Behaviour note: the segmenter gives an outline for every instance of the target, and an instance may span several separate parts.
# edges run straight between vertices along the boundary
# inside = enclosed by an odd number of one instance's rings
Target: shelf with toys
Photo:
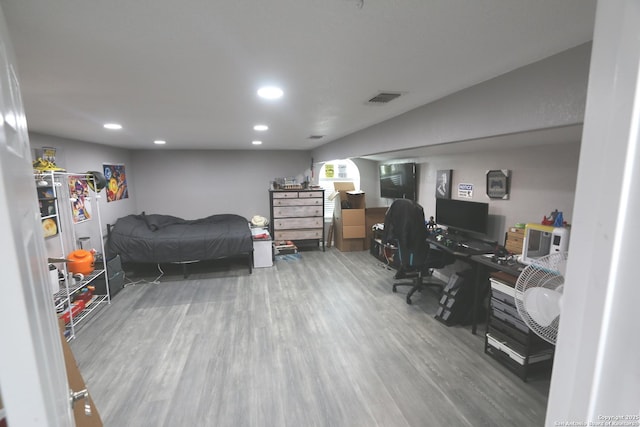
[[[68,341],[74,338],[81,323],[99,308],[110,303],[108,280],[104,255],[104,243],[99,204],[100,192],[105,186],[104,176],[96,172],[78,173],[69,173],[48,163],[39,161],[34,162],[34,174],[47,251],[49,258],[51,292],[56,311],[65,324],[65,335]],[[106,282],[106,286],[100,286],[100,295],[96,290],[97,279]],[[96,248],[92,247],[91,242],[99,243]]]

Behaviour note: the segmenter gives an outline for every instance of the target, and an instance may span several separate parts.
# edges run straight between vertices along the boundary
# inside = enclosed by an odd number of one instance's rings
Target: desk
[[[520,273],[511,267],[504,265],[500,265],[492,261],[490,257],[487,257],[483,254],[492,253],[496,244],[486,242],[476,241],[472,241],[469,246],[475,246],[482,249],[473,249],[469,247],[462,247],[455,245],[446,245],[446,239],[438,240],[436,235],[429,235],[426,240],[432,247],[452,254],[459,260],[469,264],[472,270],[473,291],[472,310],[472,334],[476,334],[477,330],[478,316],[478,307],[488,288],[489,272],[497,270],[503,271],[516,276]],[[382,261],[386,261],[389,266],[393,268],[398,268],[397,260],[386,258],[385,247],[380,239],[376,240],[377,235],[374,235],[371,244],[370,253],[374,256]]]

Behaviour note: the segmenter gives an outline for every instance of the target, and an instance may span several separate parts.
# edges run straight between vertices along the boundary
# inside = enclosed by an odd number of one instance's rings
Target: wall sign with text
[[[473,196],[473,184],[467,183],[459,183],[458,186],[458,198],[462,198],[471,199]]]

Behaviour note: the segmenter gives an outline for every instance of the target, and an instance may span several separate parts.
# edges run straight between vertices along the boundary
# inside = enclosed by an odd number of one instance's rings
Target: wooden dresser
[[[269,190],[270,204],[270,220],[272,237],[275,241],[290,240],[301,246],[310,243],[316,245],[321,243],[323,251],[325,247],[324,224],[324,190],[320,189],[312,190]]]

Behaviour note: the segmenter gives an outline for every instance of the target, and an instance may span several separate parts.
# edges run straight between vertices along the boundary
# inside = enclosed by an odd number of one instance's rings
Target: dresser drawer
[[[274,218],[304,217],[323,217],[323,206],[292,206],[288,207],[284,207],[274,207],[273,212]]]
[[[272,195],[273,199],[283,199],[298,198],[298,192],[273,192]]]
[[[323,192],[321,191],[309,191],[305,192],[301,192],[297,195],[301,198],[318,198],[322,199],[323,197]]]
[[[273,223],[274,230],[293,229],[318,228],[322,228],[324,225],[324,219],[321,217],[309,217],[307,218],[283,218],[275,219]]]
[[[298,230],[274,230],[275,240],[293,240],[316,239],[321,239],[323,236],[323,229],[302,229]]]
[[[273,198],[273,206],[323,206],[323,199],[319,198],[296,198],[286,199],[288,198],[277,199]]]

